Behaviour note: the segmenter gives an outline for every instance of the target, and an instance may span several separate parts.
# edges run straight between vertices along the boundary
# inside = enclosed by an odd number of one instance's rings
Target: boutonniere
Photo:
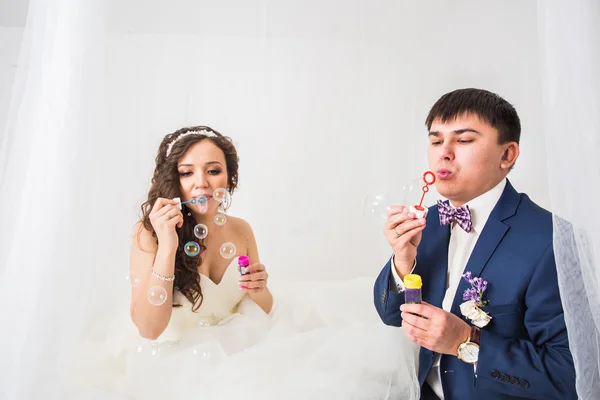
[[[483,294],[487,288],[488,282],[479,277],[472,277],[471,272],[467,272],[461,276],[471,284],[471,288],[464,291],[462,299],[466,301],[460,305],[461,314],[472,321],[473,325],[483,329],[491,320],[493,318],[479,307],[485,307],[489,302],[482,299]]]

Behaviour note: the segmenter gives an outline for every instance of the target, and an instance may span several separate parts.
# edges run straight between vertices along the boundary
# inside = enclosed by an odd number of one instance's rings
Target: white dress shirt
[[[444,298],[443,297],[442,307],[445,311],[450,312],[455,295],[467,262],[486,223],[491,213],[501,196],[506,185],[506,179],[503,179],[500,183],[490,190],[467,203],[471,212],[472,228],[470,233],[465,232],[457,223],[452,224],[449,243],[448,256],[447,286]],[[444,398],[441,381],[441,372],[439,367],[441,355],[437,355],[434,364],[427,377],[426,380],[438,397],[443,400]],[[398,291],[400,292],[405,290],[403,283],[395,269],[392,258],[391,278],[394,282]],[[454,207],[451,202],[450,205]]]

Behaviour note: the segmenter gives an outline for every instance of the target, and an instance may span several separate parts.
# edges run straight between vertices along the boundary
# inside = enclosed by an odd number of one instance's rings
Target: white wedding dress
[[[372,303],[373,278],[364,278],[338,283],[312,282],[276,282],[270,278],[269,286],[275,300],[271,315],[266,314],[238,288],[237,258],[231,262],[218,285],[203,275],[200,282],[205,300],[197,312],[191,311],[191,304],[178,293],[175,300],[183,307],[175,308],[166,331],[155,342],[140,338],[128,314],[114,319],[102,333],[90,334],[81,350],[68,379],[75,398],[96,399],[233,399],[419,399],[419,390],[416,375],[419,348],[406,339],[401,329],[385,326],[378,317]]]

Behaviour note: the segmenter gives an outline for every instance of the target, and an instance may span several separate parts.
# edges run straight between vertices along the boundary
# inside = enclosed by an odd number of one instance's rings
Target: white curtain
[[[600,218],[595,203],[600,197],[600,166],[598,159],[600,152],[600,3],[595,0],[556,0],[550,1],[538,0],[539,38],[542,70],[543,130],[539,135],[545,135],[547,148],[547,172],[549,179],[551,207],[554,213],[554,246],[559,282],[571,349],[575,363],[577,376],[576,383],[579,399],[600,399],[600,391]]]
[[[0,149],[0,349],[0,399],[71,398],[63,384],[65,366],[88,324],[97,317],[103,306],[116,304],[112,285],[123,288],[126,266],[103,265],[114,250],[103,244],[114,242],[106,235],[129,236],[120,228],[131,223],[119,221],[105,209],[128,208],[123,213],[131,214],[131,199],[121,200],[108,181],[130,177],[114,163],[134,153],[103,133],[103,91],[106,75],[103,51],[106,45],[104,1],[96,0],[75,3],[64,0],[31,0],[7,124]],[[593,201],[599,197],[600,175],[597,158],[600,153],[600,4],[596,0],[538,1],[538,24],[544,128],[536,133],[545,141],[551,207],[555,214],[555,247],[560,285],[572,349],[577,369],[577,389],[581,399],[600,399],[599,353],[600,325],[599,273],[597,263],[600,252],[600,217],[595,213]],[[414,77],[414,91],[399,96],[410,105],[417,97],[414,113],[419,127],[425,110],[443,91],[467,84],[480,72],[488,78],[474,84],[492,82],[502,72],[482,65],[466,72],[462,57],[453,68],[461,73],[452,74],[451,62],[441,73],[437,65],[434,70]],[[379,148],[396,136],[397,126],[368,132],[374,148]],[[380,86],[385,88],[394,68],[382,68],[389,55],[369,63],[369,71],[382,71]],[[370,98],[356,110],[375,109],[393,125],[394,106],[388,111]],[[464,80],[447,82],[444,88],[426,86],[447,76]],[[377,17],[389,22],[383,27],[395,27],[382,5]],[[123,271],[122,276],[104,276],[105,269]],[[352,175],[339,181],[348,185],[357,185]],[[394,61],[402,65],[412,57],[403,55]],[[141,143],[151,152],[155,151],[155,143]],[[386,125],[380,117],[372,123]],[[365,134],[360,124],[356,133]],[[373,274],[380,264],[373,262]],[[332,6],[331,15],[338,15]],[[139,153],[149,153],[144,147]]]
[[[61,390],[64,367],[83,328],[89,298],[96,294],[93,290],[94,271],[89,268],[90,263],[101,250],[94,246],[94,214],[99,212],[97,198],[104,196],[93,187],[93,175],[100,166],[92,161],[93,144],[101,118],[104,35],[102,2],[91,0],[74,3],[66,0],[31,0],[14,88],[8,122],[0,152],[0,317],[0,370],[1,380],[0,399],[70,398]]]

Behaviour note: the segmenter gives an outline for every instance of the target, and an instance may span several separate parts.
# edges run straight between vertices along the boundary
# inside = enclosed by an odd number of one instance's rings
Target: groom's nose
[[[454,158],[454,149],[453,144],[449,143],[449,141],[445,141],[439,148],[439,152],[438,156],[439,160],[445,160],[443,161],[453,160]]]

